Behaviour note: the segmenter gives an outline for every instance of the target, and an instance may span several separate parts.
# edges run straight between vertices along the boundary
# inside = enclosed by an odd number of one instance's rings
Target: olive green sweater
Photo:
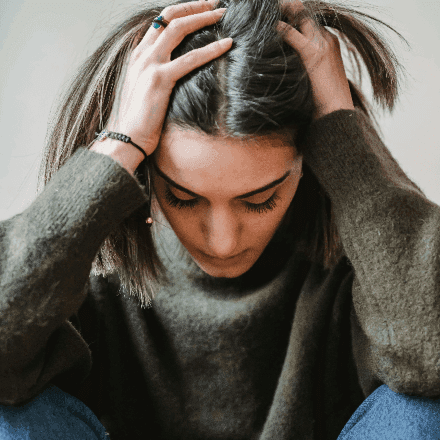
[[[30,400],[52,383],[82,400],[94,411],[113,439],[276,440],[336,439],[353,412],[378,386],[385,384],[395,392],[437,398],[440,394],[440,207],[426,198],[401,170],[364,114],[359,109],[336,111],[312,123],[307,132],[304,159],[332,200],[345,254],[331,270],[309,262],[289,247],[285,229],[278,231],[258,262],[246,274],[234,279],[215,279],[175,253],[178,240],[172,229],[156,224],[153,237],[168,271],[169,283],[156,286],[156,296],[150,309],[141,308],[136,298],[125,293],[114,274],[106,279],[91,274],[91,264],[106,235],[147,200],[139,182],[110,157],[80,148],[56,174],[27,210],[0,224],[0,404],[18,406]]]

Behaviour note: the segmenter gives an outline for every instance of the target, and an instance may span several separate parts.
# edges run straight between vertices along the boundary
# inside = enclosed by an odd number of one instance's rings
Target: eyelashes
[[[260,204],[253,204],[248,202],[244,202],[246,208],[246,212],[255,212],[259,214],[266,213],[273,210],[277,205],[276,200],[279,200],[281,198],[275,192],[269,199],[264,202]],[[176,208],[180,209],[184,208],[188,208],[192,209],[199,203],[199,199],[183,200],[176,197],[170,190],[167,184],[165,192],[165,197],[169,205]]]
[[[196,205],[198,201],[197,199],[185,200],[180,199],[175,196],[170,190],[168,186],[166,186],[165,195],[165,197],[167,201],[170,206],[175,207],[179,209],[186,208],[194,208]]]

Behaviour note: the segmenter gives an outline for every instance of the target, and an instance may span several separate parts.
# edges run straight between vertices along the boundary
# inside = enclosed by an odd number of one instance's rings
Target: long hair
[[[351,64],[357,67],[358,82],[362,81],[361,58],[367,68],[375,101],[391,113],[398,97],[400,64],[384,38],[369,24],[368,19],[387,26],[408,44],[398,32],[377,18],[333,2],[304,0],[305,13],[290,14],[279,0],[220,0],[217,6],[229,8],[220,21],[186,36],[170,55],[172,60],[188,52],[225,37],[233,37],[233,48],[218,58],[196,69],[177,82],[171,95],[164,125],[171,124],[213,135],[224,134],[239,138],[273,134],[283,129],[300,130],[310,124],[315,110],[309,77],[296,51],[283,40],[275,28],[278,19],[297,27],[307,16],[336,34],[348,50]],[[80,147],[89,145],[108,121],[112,107],[117,102],[115,90],[121,86],[130,54],[165,6],[187,2],[180,0],[154,7],[140,6],[112,31],[101,45],[79,68],[61,99],[49,126],[39,174],[38,191],[42,190],[54,174]],[[121,223],[104,241],[92,265],[93,274],[107,276],[115,271],[128,292],[149,299],[154,297],[154,292],[149,290],[151,280],[166,280],[166,270],[155,249],[151,229],[146,225],[143,211],[139,209]],[[322,263],[325,268],[331,268],[343,254],[330,199],[305,162],[302,179],[286,216],[296,240],[298,252],[303,252],[311,261]],[[357,84],[348,80],[355,107],[361,109],[380,133],[372,108]],[[146,185],[146,170],[139,167],[135,174],[141,184]]]

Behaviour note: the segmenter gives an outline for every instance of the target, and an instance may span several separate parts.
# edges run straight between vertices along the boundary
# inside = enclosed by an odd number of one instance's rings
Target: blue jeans
[[[375,390],[358,408],[344,427],[337,440],[436,440],[440,440],[440,399],[434,400],[427,398],[395,393],[386,385],[382,385]]]
[[[109,440],[104,427],[92,411],[81,401],[53,385],[45,390],[30,402],[20,407],[0,406],[0,440]]]
[[[109,440],[104,427],[90,409],[78,399],[64,392],[55,386],[51,386],[29,403],[19,408],[0,405],[0,440]],[[394,393],[386,385],[382,385],[371,394],[361,405],[352,416],[343,429],[337,440],[440,440],[440,399],[434,400]]]

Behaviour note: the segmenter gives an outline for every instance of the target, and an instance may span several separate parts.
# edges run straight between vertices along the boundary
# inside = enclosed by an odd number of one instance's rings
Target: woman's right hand
[[[230,49],[233,39],[224,39],[210,44],[202,48],[196,49],[170,62],[172,52],[181,42],[185,36],[206,26],[214,24],[221,18],[225,9],[213,10],[216,0],[209,1],[197,1],[166,7],[161,14],[169,23],[167,27],[156,29],[151,26],[141,41],[131,54],[120,98],[119,108],[113,107],[109,125],[109,130],[127,135],[150,156],[158,146],[171,93],[177,81],[195,69],[218,57]]]

